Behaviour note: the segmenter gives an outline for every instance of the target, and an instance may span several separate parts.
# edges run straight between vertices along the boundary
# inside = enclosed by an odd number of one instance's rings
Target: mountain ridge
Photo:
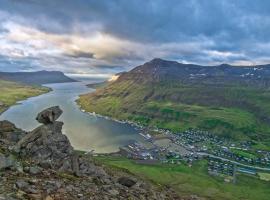
[[[44,71],[26,72],[0,72],[0,79],[9,81],[13,81],[22,83],[27,84],[34,84],[39,85],[43,84],[56,83],[73,82],[77,82],[77,81],[73,79],[66,76],[63,72],[57,71],[50,71],[42,70]]]
[[[138,81],[147,82],[157,82],[165,80],[178,80],[178,81],[194,83],[199,82],[208,83],[212,80],[218,83],[224,84],[228,78],[227,84],[232,81],[236,82],[240,84],[255,84],[263,87],[270,85],[270,64],[263,65],[245,66],[237,66],[226,64],[217,65],[213,66],[206,66],[191,64],[187,64],[179,63],[175,61],[169,61],[157,58],[154,59],[134,68],[128,72],[122,73],[118,80],[120,81],[126,79],[138,79]]]

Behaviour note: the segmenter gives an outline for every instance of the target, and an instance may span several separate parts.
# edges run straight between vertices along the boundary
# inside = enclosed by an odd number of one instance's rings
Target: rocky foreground
[[[42,124],[42,125],[28,133],[15,127],[15,125],[8,121],[0,121],[0,200],[35,199],[55,200],[58,199],[95,199],[99,200],[114,199],[180,199],[173,191],[155,186],[145,181],[140,180],[125,172],[113,169],[108,169],[98,165],[93,160],[90,155],[83,155],[75,151],[72,147],[67,137],[62,132],[63,123],[56,120],[61,116],[62,110],[58,106],[47,109],[38,114],[36,120]],[[193,199],[192,197],[187,199]]]

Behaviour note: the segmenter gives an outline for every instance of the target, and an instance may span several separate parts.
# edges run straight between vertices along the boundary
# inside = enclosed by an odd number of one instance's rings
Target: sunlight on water
[[[49,93],[23,101],[18,105],[13,106],[0,116],[0,120],[8,120],[16,124],[18,127],[28,131],[33,129],[40,124],[35,119],[37,113],[46,108],[52,106],[59,105],[64,112],[60,119],[64,124],[63,132],[67,135],[75,149],[82,150],[94,150],[99,153],[113,152],[118,150],[119,147],[128,143],[132,140],[143,140],[135,128],[128,124],[123,124],[102,118],[89,115],[89,114],[81,112],[75,102],[78,97],[78,95],[94,91],[94,90],[86,87],[85,83],[80,82],[76,83],[69,83],[53,84],[45,85],[53,89],[53,91]]]

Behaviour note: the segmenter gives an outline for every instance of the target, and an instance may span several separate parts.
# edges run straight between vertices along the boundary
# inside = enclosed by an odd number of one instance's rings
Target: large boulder
[[[60,108],[59,106],[55,106],[44,110],[37,115],[36,120],[41,123],[44,124],[48,124],[52,123],[58,119],[60,117],[63,112]]]
[[[73,171],[73,168],[77,165],[73,163],[76,162],[76,158],[74,161],[74,152],[72,147],[66,135],[62,134],[62,130],[63,122],[54,121],[59,118],[63,111],[58,107],[60,106],[56,106],[46,109],[38,114],[36,120],[43,124],[27,134],[15,145],[14,150],[22,156],[26,156],[31,158],[35,162],[39,164],[43,167],[57,169],[55,170]]]
[[[14,124],[6,120],[2,121],[0,121],[0,133],[9,132],[14,132],[12,131],[16,130],[16,128]]]
[[[136,183],[137,182],[132,179],[128,177],[120,177],[118,180],[118,184],[119,182],[122,186],[123,185],[127,187],[131,187],[136,184]]]
[[[15,144],[23,137],[25,136],[26,132],[22,131],[24,130],[19,129],[12,123],[6,120],[2,121],[0,121],[0,147],[6,149]]]
[[[82,175],[91,174],[103,174],[104,171],[94,167],[88,162],[78,157],[70,143],[66,135],[62,134],[62,130],[63,122],[54,121],[61,116],[62,110],[57,106],[46,109],[37,115],[37,120],[43,124],[27,134],[19,141],[16,144],[13,149],[17,153],[23,157],[31,158],[32,161],[44,168],[51,168],[60,171],[71,172],[78,176]]]
[[[7,155],[3,155],[5,154],[0,153],[0,171],[4,170],[9,169],[20,171],[22,171],[21,166],[21,165],[16,159],[13,155],[9,154]]]

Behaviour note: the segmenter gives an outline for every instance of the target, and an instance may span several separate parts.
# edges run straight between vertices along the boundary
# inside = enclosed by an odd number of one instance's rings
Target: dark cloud
[[[75,58],[94,58],[94,54],[92,53],[80,51],[75,51],[69,54],[65,54],[68,56]]]
[[[10,21],[18,23],[24,26],[31,27],[45,33],[61,36],[75,34],[81,37],[91,37],[92,33],[99,32],[129,42],[125,47],[119,47],[113,42],[112,49],[117,47],[117,51],[110,53],[105,48],[106,55],[103,55],[98,47],[89,50],[81,49],[64,52],[63,56],[71,57],[73,64],[75,59],[87,61],[95,62],[95,66],[131,66],[144,61],[153,57],[161,57],[186,62],[190,62],[202,64],[229,63],[240,63],[244,61],[261,62],[266,62],[269,56],[270,44],[270,1],[266,0],[255,1],[251,0],[180,0],[100,0],[45,0],[0,0],[0,18],[6,22]],[[5,27],[0,27],[0,34],[6,32]],[[186,43],[193,43],[186,47]],[[96,55],[96,51],[102,55]]]
[[[227,40],[251,38],[255,36],[259,39],[268,39],[270,22],[267,20],[261,20],[265,17],[269,19],[270,1],[236,0],[222,0],[218,1],[212,0],[192,0],[188,1],[182,0],[172,0],[168,1],[162,0],[151,0],[147,1],[143,0],[111,0],[113,1],[101,0],[97,1],[93,0],[76,0],[48,0],[44,1],[40,0],[17,1],[2,0],[1,8],[14,14],[18,14],[23,16],[34,22],[39,28],[45,31],[60,32],[68,32],[73,31],[72,26],[76,23],[99,23],[103,25],[104,31],[117,35],[117,36],[135,40],[156,41],[174,41],[183,40],[202,35],[209,37],[219,37],[223,35]],[[61,27],[50,26],[51,22],[59,24]],[[43,24],[42,18],[47,18],[48,22]]]

